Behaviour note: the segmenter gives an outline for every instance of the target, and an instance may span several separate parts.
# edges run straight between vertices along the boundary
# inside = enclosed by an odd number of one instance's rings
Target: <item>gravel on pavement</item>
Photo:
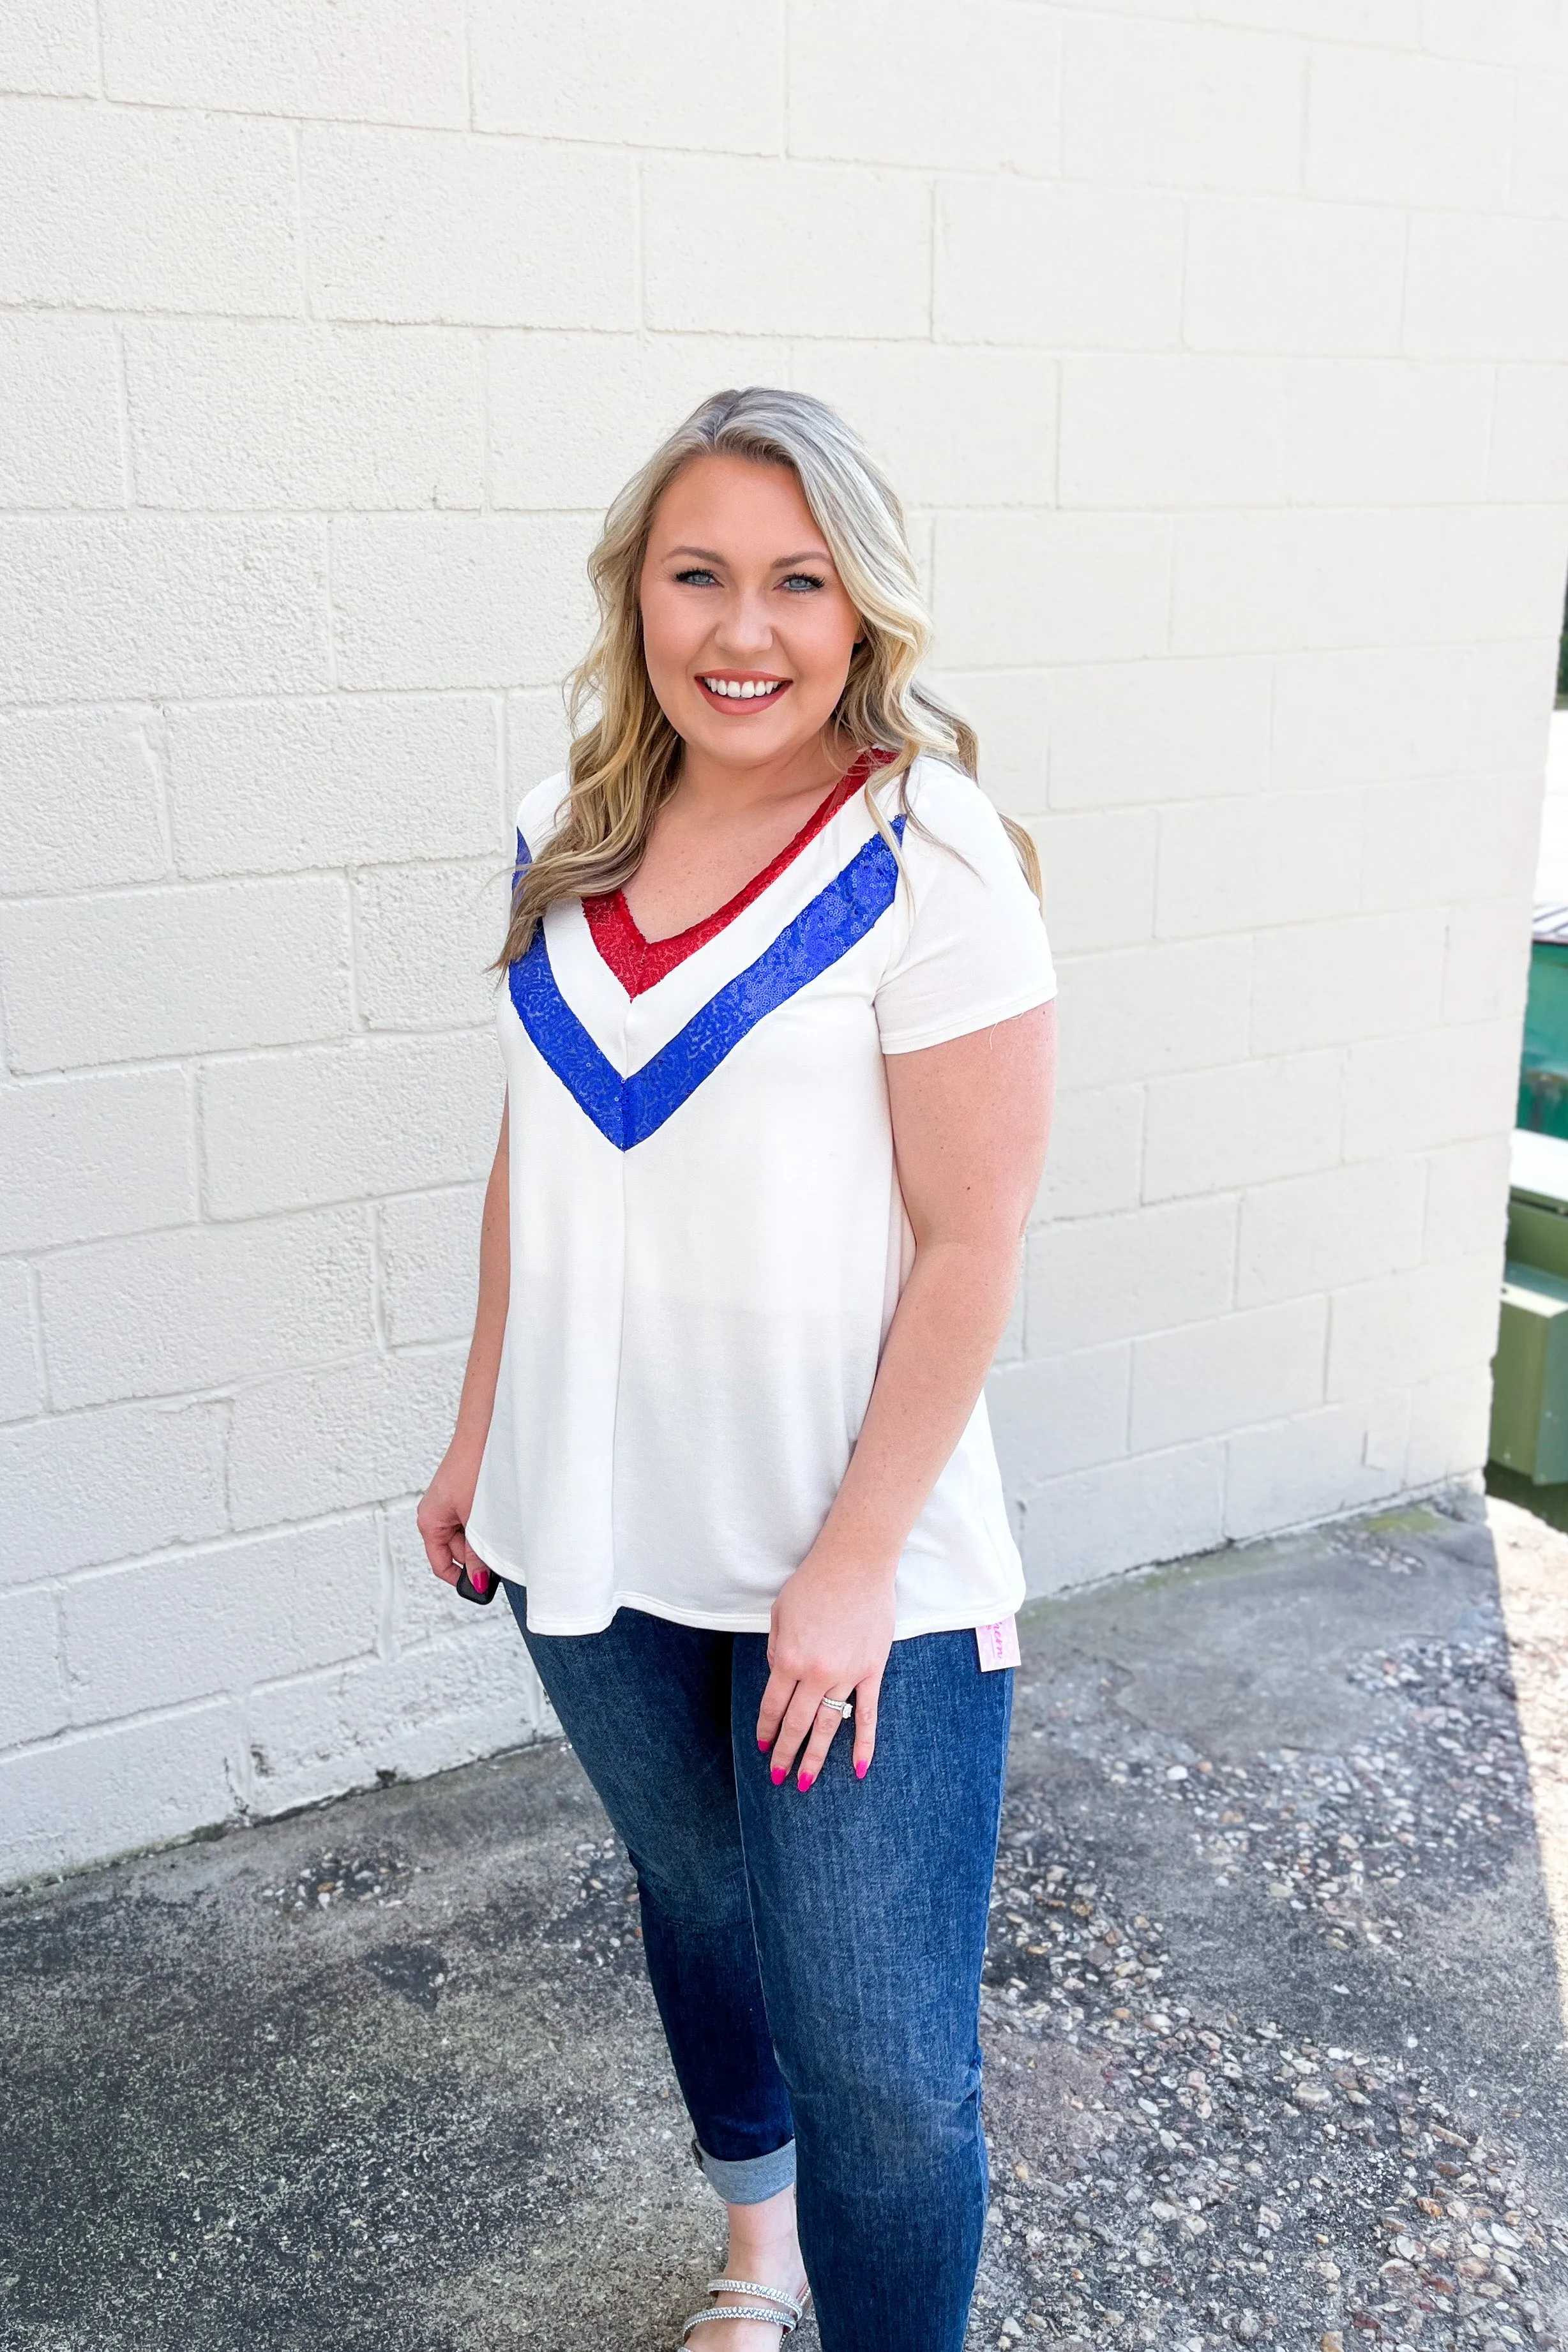
[[[982,2016],[994,2202],[970,2335],[973,2345],[1420,2352],[1568,2351],[1568,2064],[1542,1782],[1563,1742],[1521,1705],[1521,1609],[1528,1615],[1531,1693],[1568,1694],[1568,1540],[1511,1507],[1458,1491],[1444,1500],[1210,1556],[1039,1603],[1028,1612]],[[643,1972],[632,1874],[569,1750],[557,1742],[0,1898],[0,2347],[5,2352],[578,2352],[669,2347],[721,2250],[719,2210],[696,2171]]]

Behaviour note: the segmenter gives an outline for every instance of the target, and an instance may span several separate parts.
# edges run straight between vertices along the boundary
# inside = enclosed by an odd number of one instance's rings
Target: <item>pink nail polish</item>
[[[797,1783],[799,1790],[803,1793],[812,1786],[815,1776],[803,1773],[798,1776]]]
[[[770,1776],[773,1783],[775,1787],[782,1785],[786,1777],[785,1771],[782,1769],[775,1768],[772,1771]]]
[[[856,1761],[855,1769],[857,1778],[863,1780],[868,1769],[868,1759]]]
[[[757,1738],[757,1745],[760,1750],[765,1753],[770,1744],[768,1740],[759,1735]]]

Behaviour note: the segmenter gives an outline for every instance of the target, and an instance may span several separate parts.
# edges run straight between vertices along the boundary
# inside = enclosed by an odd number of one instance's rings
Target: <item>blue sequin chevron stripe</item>
[[[566,1003],[552,971],[542,922],[526,954],[509,967],[509,991],[519,1018],[540,1054],[607,1141],[626,1151],[656,1132],[760,1021],[841,959],[893,904],[900,869],[880,835],[869,841],[747,969],[725,985],[641,1068],[623,1080]],[[531,860],[520,831],[517,876]],[[893,818],[893,830],[901,839],[904,819]]]

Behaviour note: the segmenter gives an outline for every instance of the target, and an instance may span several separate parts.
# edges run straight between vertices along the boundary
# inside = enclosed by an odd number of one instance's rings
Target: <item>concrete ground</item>
[[[1028,1617],[984,2015],[994,2203],[971,2340],[1158,2347],[1568,2345],[1568,2066],[1550,1907],[1568,1923],[1568,1539],[1504,1503],[1466,1499],[1231,1552],[1036,1607]],[[0,2343],[10,2352],[599,2352],[668,2347],[720,2252],[719,2210],[694,2168],[644,1975],[626,1865],[570,1751],[554,1745],[121,1865],[0,1902]]]

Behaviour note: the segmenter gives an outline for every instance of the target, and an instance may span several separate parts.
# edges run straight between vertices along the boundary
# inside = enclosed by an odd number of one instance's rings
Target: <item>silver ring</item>
[[[819,1708],[826,1708],[834,1712],[843,1720],[848,1720],[853,1713],[853,1706],[851,1701],[847,1699],[841,1700],[825,1696],[818,1703]]]

